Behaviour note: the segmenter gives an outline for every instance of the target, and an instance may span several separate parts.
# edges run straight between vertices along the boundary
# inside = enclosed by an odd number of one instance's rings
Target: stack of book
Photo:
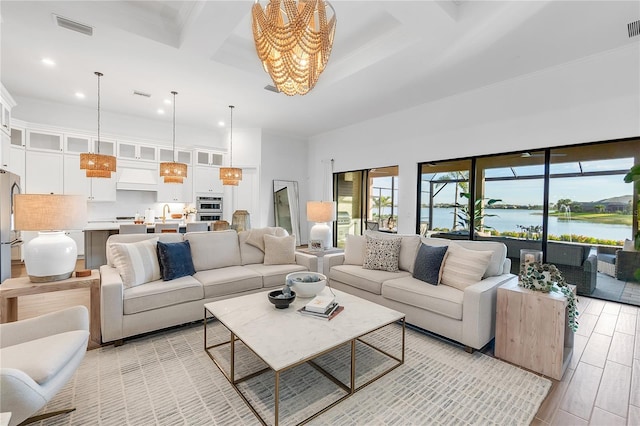
[[[345,307],[340,306],[333,296],[316,296],[316,297],[297,311],[303,315],[321,319],[330,320],[340,313]]]

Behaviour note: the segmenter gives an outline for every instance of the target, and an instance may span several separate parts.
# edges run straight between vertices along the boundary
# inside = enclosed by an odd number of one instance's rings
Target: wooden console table
[[[90,329],[89,350],[101,346],[100,298],[100,276],[98,270],[92,270],[91,276],[78,278],[74,277],[58,281],[43,283],[33,283],[26,277],[11,278],[4,281],[0,286],[0,323],[4,323],[17,321],[18,317],[18,297],[45,293],[83,288],[90,288]]]
[[[544,293],[519,287],[515,280],[498,288],[495,342],[495,353],[496,357],[560,381],[572,357],[574,333],[568,328],[567,301],[565,296],[557,292]],[[571,286],[574,294],[576,290],[575,286]]]

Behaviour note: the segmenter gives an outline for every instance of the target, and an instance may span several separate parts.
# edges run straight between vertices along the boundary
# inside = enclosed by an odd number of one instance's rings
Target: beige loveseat
[[[400,248],[398,272],[366,269],[362,267],[366,250],[363,236],[347,236],[345,253],[325,255],[323,271],[329,278],[331,287],[347,292],[404,313],[408,323],[458,342],[466,346],[466,350],[481,349],[494,338],[497,288],[511,280],[516,280],[517,276],[509,273],[511,260],[506,257],[506,246],[502,243],[479,241],[454,241],[436,238],[422,238],[417,235],[403,235]],[[431,246],[439,246],[457,244],[466,249],[491,252],[490,260],[481,279],[461,290],[445,284],[432,285],[412,277],[415,260],[421,242]],[[369,234],[375,237],[384,238],[389,236],[373,233]],[[445,255],[444,263],[448,262]]]
[[[247,243],[251,231],[224,231],[196,232],[182,234],[142,234],[112,235],[107,241],[107,264],[100,267],[101,281],[101,321],[103,342],[119,341],[123,338],[203,319],[203,304],[216,300],[283,287],[287,273],[309,270],[317,271],[317,257],[295,251],[295,263],[275,264],[264,264],[265,254],[261,249]],[[165,243],[189,241],[195,274],[167,281],[155,280],[127,288],[118,270],[114,265],[114,244],[128,244],[156,238]],[[286,236],[287,232],[281,228],[269,228],[275,236]]]

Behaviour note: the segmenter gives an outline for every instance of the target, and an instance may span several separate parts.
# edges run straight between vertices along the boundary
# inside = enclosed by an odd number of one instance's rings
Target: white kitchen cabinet
[[[128,142],[121,142],[119,141],[117,145],[118,155],[119,158],[135,160],[152,161],[157,161],[157,148],[154,146],[134,143]]]
[[[70,134],[64,134],[64,150],[65,154],[79,154],[84,153],[91,152],[91,137],[87,136],[78,135]]]
[[[218,151],[196,150],[195,153],[195,161],[197,166],[222,166],[224,159],[224,154]]]
[[[111,178],[89,178],[90,182],[90,192],[89,201],[98,202],[116,202],[116,173],[112,173]]]
[[[219,167],[198,166],[195,167],[194,180],[195,178],[194,188],[196,194],[223,194],[223,186],[219,176]]]
[[[80,169],[80,155],[65,154],[63,158],[64,159],[63,174],[63,193],[67,195],[81,195],[90,200],[90,179],[86,177],[86,171]]]
[[[23,128],[13,127],[11,130],[11,146],[16,147],[20,147],[24,149],[26,145],[25,140],[25,136],[26,132]]]
[[[5,134],[10,137],[11,135],[11,112],[12,108],[16,105],[15,101],[3,85],[2,84],[0,92],[0,125],[1,133]]]
[[[92,152],[103,154],[107,155],[116,156],[116,148],[117,144],[115,140],[104,139],[100,139],[99,144],[97,138],[91,138],[92,148]]]
[[[59,133],[45,131],[27,130],[27,150],[33,150],[63,153],[63,135]]]
[[[192,203],[193,201],[193,168],[190,166],[187,167],[187,175],[182,184],[170,183],[164,183],[162,178],[159,179],[157,197],[157,202]]]
[[[62,194],[64,189],[63,181],[64,177],[63,168],[63,155],[58,152],[45,152],[41,151],[27,150],[25,158],[25,193],[45,194],[49,193]]]
[[[181,163],[187,164],[189,167],[192,163],[192,152],[187,150],[176,150],[175,155],[175,161]],[[159,162],[174,162],[174,154],[172,149],[164,148],[158,148],[158,154]]]
[[[5,170],[11,170],[11,165],[10,167],[11,159],[11,145],[10,136],[3,132],[0,135],[0,169]]]
[[[19,175],[21,178],[21,182],[24,189],[25,175],[25,149],[22,147],[18,147],[11,145],[10,148],[10,157],[9,166],[8,170],[13,173]]]

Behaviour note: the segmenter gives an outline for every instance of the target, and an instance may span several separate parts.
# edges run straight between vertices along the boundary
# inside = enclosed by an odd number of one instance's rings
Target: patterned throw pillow
[[[296,240],[295,235],[286,236],[282,237],[278,237],[266,234],[264,237],[265,248],[264,265],[295,264],[295,248]]]
[[[165,243],[158,241],[157,246],[157,255],[159,260],[161,275],[164,282],[185,276],[189,276],[195,274],[195,269],[193,263],[189,241],[170,243]]]
[[[111,247],[113,258],[113,262],[121,277],[126,288],[133,287],[142,284],[160,279],[161,277],[158,259],[156,252],[156,245],[159,238],[154,238],[132,243],[113,243]]]
[[[439,247],[422,244],[421,245],[416,256],[413,277],[420,280],[433,285],[440,284],[441,272],[444,258],[447,252],[447,246],[439,246]]]
[[[398,264],[399,260],[400,247],[402,238],[375,238],[365,234],[366,246],[366,251],[363,266],[364,269],[381,270],[392,272],[398,272],[399,268]]]
[[[489,264],[492,255],[492,251],[479,251],[467,249],[458,244],[452,242],[449,246],[443,267],[441,283],[458,289],[462,291],[467,287],[480,281],[482,278]]]

